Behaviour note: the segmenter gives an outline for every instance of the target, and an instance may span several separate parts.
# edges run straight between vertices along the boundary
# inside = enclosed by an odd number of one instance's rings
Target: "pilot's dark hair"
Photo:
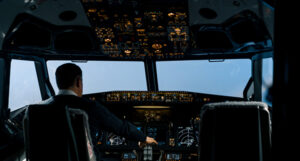
[[[76,65],[71,63],[67,63],[58,67],[55,74],[56,75],[56,79],[57,85],[59,89],[66,89],[70,87],[74,84],[75,80],[78,76],[82,77],[82,72],[79,66]]]

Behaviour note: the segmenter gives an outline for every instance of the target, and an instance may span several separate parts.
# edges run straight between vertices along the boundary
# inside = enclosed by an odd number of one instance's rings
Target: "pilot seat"
[[[83,111],[78,109],[68,107],[64,107],[52,105],[29,105],[26,112],[24,119],[24,132],[26,155],[26,159],[30,161],[52,161],[56,160],[63,161],[96,161],[92,143],[89,131],[88,118],[87,114]]]
[[[210,103],[203,106],[200,113],[200,119],[201,117],[200,126],[200,161],[266,161],[270,160],[271,140],[271,127],[269,110],[267,104],[260,102],[256,102],[242,101],[240,102],[230,102]]]

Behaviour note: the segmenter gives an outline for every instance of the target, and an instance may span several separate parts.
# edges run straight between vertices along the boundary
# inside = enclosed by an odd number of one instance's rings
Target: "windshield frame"
[[[153,59],[137,60],[127,59],[129,60],[113,59],[109,59],[100,55],[88,55],[90,54],[85,55],[85,53],[79,54],[72,54],[69,52],[63,52],[63,54],[39,51],[35,50],[31,50],[31,52],[25,51],[6,51],[0,50],[0,56],[10,59],[34,60],[37,70],[40,87],[43,101],[44,100],[54,95],[56,95],[50,82],[46,62],[49,60],[72,60],[76,61],[81,60],[79,61],[99,60],[106,61],[104,60],[111,61],[141,61],[145,63],[146,77],[148,91],[158,91],[156,72],[156,66],[150,64],[156,64],[157,61],[165,61],[188,60],[213,60],[211,61],[222,59],[226,60],[227,59],[249,59],[252,61],[252,77],[257,77],[255,73],[259,73],[260,70],[258,65],[253,65],[253,62],[267,58],[273,57],[273,50],[261,52],[256,53],[255,51],[245,53],[245,55],[233,53],[229,54],[216,54],[212,55],[207,53],[206,55],[200,53],[198,57],[182,58],[181,59],[159,60]],[[261,87],[255,86],[256,89],[260,90]],[[260,100],[258,98],[254,100]],[[253,71],[258,71],[254,73]]]

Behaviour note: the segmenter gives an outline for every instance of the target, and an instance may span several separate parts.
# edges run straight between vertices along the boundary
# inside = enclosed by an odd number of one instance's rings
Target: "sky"
[[[223,62],[210,62],[206,60],[182,61],[165,61],[157,62],[157,69],[159,90],[164,91],[186,91],[220,95],[241,97],[244,89],[251,75],[251,61],[244,59],[242,60],[226,60]],[[80,66],[83,72],[83,94],[120,90],[139,90],[143,91],[147,90],[145,71],[143,62],[113,61],[89,61],[85,63],[74,63]],[[9,109],[14,110],[29,104],[36,103],[42,100],[38,85],[34,62],[30,61],[17,60],[13,60],[11,66],[11,70],[9,102]],[[273,71],[272,58],[264,60],[263,71],[263,94],[267,90],[272,83]],[[55,80],[55,70],[59,65],[72,61],[48,61],[47,65],[51,83],[57,93],[58,92]]]

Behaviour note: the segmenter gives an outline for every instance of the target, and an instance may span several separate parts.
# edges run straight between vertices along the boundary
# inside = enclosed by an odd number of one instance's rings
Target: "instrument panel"
[[[155,138],[159,145],[147,146],[142,149],[138,147],[138,144],[127,139],[109,132],[102,132],[98,134],[98,143],[97,147],[109,154],[119,153],[123,161],[131,160],[135,161],[142,160],[158,160],[160,159],[166,161],[171,160],[175,161],[184,160],[196,160],[198,155],[199,133],[199,125],[200,119],[199,115],[202,105],[211,102],[237,100],[243,100],[240,98],[219,96],[181,91],[112,91],[100,93],[90,94],[83,96],[89,99],[98,101],[105,105],[108,109],[120,118],[125,119],[134,124],[137,128],[148,136]]]
[[[111,91],[109,92],[105,92],[97,94],[91,94],[85,95],[85,97],[91,100],[96,100],[101,102],[105,104],[120,104],[145,105],[159,105],[184,104],[200,104],[212,102],[222,100],[229,100],[227,99],[234,100],[239,99],[241,98],[227,97],[220,96],[214,95],[204,94],[182,91]]]

